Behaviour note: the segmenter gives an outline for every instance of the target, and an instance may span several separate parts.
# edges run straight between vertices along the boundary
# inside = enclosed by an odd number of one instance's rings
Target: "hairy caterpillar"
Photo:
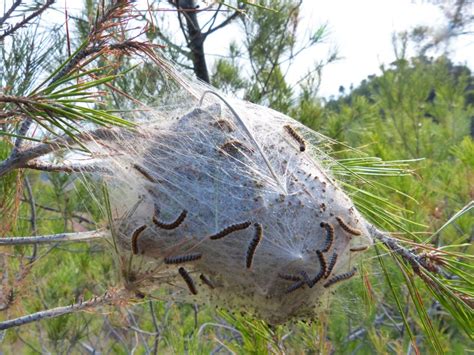
[[[278,276],[283,279],[289,281],[300,281],[301,279],[301,277],[296,275],[287,274],[283,274],[279,273]]]
[[[324,277],[325,278],[329,277],[336,263],[338,255],[335,253],[334,253],[331,258],[329,262],[326,273]]]
[[[221,152],[226,152],[230,154],[234,154],[237,152],[241,151],[245,151],[249,153],[250,153],[254,152],[252,150],[242,143],[236,140],[230,140],[226,142],[220,147]]]
[[[368,246],[361,246],[363,247],[350,248],[350,251],[353,252],[358,252],[367,250],[370,247]]]
[[[303,152],[306,150],[306,143],[302,137],[296,132],[294,128],[293,128],[289,125],[285,125],[284,127],[289,134],[298,142],[300,146],[299,147],[300,151]]]
[[[305,283],[306,282],[302,280],[295,283],[287,288],[286,291],[287,294],[292,292],[304,286]]]
[[[137,242],[138,242],[138,239],[141,234],[147,227],[146,225],[139,226],[132,234],[131,242],[132,252],[135,255],[139,254],[139,250]]]
[[[181,266],[178,270],[179,273],[183,279],[186,283],[191,293],[195,295],[198,293],[193,280],[192,278],[186,270],[182,267]]]
[[[251,225],[251,221],[246,221],[248,222],[239,223],[231,225],[223,229],[217,233],[209,237],[211,240],[215,240],[220,239],[235,231],[242,230],[247,228]]]
[[[254,224],[255,228],[255,234],[253,238],[248,247],[246,258],[246,264],[247,268],[251,268],[252,263],[254,254],[255,254],[256,249],[262,238],[263,232],[263,230],[261,224],[257,223]]]
[[[318,250],[316,251],[320,264],[320,270],[316,276],[311,280],[309,281],[308,285],[311,289],[326,273],[327,269],[327,264],[323,254],[320,250]]]
[[[346,273],[340,274],[333,277],[327,281],[324,285],[325,288],[327,288],[336,283],[350,278],[355,275],[355,274],[357,270],[354,267],[352,270]]]
[[[139,172],[148,180],[151,182],[155,183],[157,182],[156,179],[154,179],[146,169],[140,165],[136,164],[134,164],[133,167],[134,168]]]
[[[169,230],[175,229],[176,228],[183,222],[187,215],[187,211],[183,210],[180,215],[176,218],[176,220],[170,223],[167,223],[159,221],[157,215],[158,215],[158,211],[156,208],[153,218],[153,223],[158,227],[162,229]]]
[[[212,126],[213,126],[229,133],[233,132],[235,130],[235,126],[230,122],[229,121],[224,119],[220,119],[212,124]]]
[[[164,259],[165,264],[178,264],[198,260],[202,257],[202,253],[190,253],[190,254],[174,256],[172,257],[168,257]]]
[[[328,252],[331,247],[333,243],[334,239],[334,227],[330,224],[325,222],[321,222],[320,225],[323,228],[325,228],[327,233],[326,238],[326,244],[324,248],[323,247],[322,252]]]
[[[203,274],[200,274],[200,278],[202,282],[208,286],[209,288],[214,289],[215,287],[211,280]]]
[[[361,231],[352,227],[345,223],[341,217],[337,216],[336,219],[340,225],[342,229],[348,233],[356,236],[360,236],[362,233]]]

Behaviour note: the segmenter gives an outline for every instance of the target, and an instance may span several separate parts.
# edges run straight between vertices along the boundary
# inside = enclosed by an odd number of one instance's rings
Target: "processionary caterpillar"
[[[286,291],[287,294],[292,292],[304,286],[305,283],[306,282],[302,280],[295,283],[287,288]]]
[[[178,264],[198,260],[202,257],[202,253],[190,253],[190,254],[174,256],[172,257],[168,257],[164,259],[165,264]]]
[[[251,221],[246,221],[248,222],[239,223],[231,225],[223,229],[217,233],[209,237],[211,240],[215,240],[220,239],[235,231],[242,230],[247,228],[251,225]]]
[[[283,279],[289,281],[300,281],[301,279],[301,277],[296,275],[286,274],[279,273],[278,276]]]
[[[360,247],[350,248],[350,251],[353,252],[358,252],[367,250],[370,247],[368,246],[364,246]]]
[[[325,278],[329,277],[329,276],[333,269],[336,263],[338,256],[336,253],[334,253],[331,258],[329,262],[326,273],[324,277]]]
[[[327,264],[323,254],[320,250],[317,250],[316,252],[319,260],[320,262],[320,270],[316,276],[308,283],[308,285],[311,289],[326,273],[327,269]]]
[[[337,216],[336,219],[340,225],[343,230],[350,234],[357,236],[361,235],[362,233],[361,231],[352,227],[345,223],[341,217]]]
[[[195,295],[198,293],[193,280],[192,278],[186,270],[182,267],[181,266],[178,270],[179,273],[183,279],[186,283],[191,293]]]
[[[253,238],[248,247],[246,257],[246,264],[247,268],[251,268],[254,254],[255,254],[256,249],[262,238],[263,234],[263,229],[261,224],[257,223],[254,224],[255,228],[255,234]]]
[[[142,167],[141,165],[135,164],[134,163],[133,168],[134,168],[139,172],[148,180],[151,182],[156,183],[157,181],[157,180],[153,178],[149,172],[148,172],[146,168]]]
[[[346,273],[340,274],[333,277],[327,281],[324,285],[325,288],[327,288],[336,283],[350,278],[355,275],[356,271],[357,271],[356,268],[353,268],[352,270]]]
[[[289,134],[298,142],[300,146],[299,147],[300,151],[303,152],[306,150],[306,143],[304,139],[296,132],[294,128],[293,128],[289,125],[285,125],[284,127]]]
[[[324,248],[323,247],[322,252],[328,252],[331,247],[333,243],[334,239],[334,227],[330,224],[325,222],[321,222],[320,225],[323,228],[325,228],[327,233],[326,238],[326,244]]]
[[[211,280],[203,274],[200,274],[200,278],[202,282],[208,286],[209,288],[214,289],[215,287]]]
[[[138,241],[138,239],[141,234],[147,227],[146,225],[139,226],[132,234],[131,242],[132,252],[135,255],[139,254]]]
[[[236,140],[230,140],[221,145],[220,150],[226,152],[230,154],[234,154],[237,152],[241,151],[245,151],[249,153],[250,153],[254,152],[252,150],[242,143]]]
[[[170,223],[168,223],[162,222],[158,220],[158,211],[156,208],[153,218],[153,223],[158,227],[162,229],[169,230],[171,230],[177,228],[185,219],[187,215],[187,210],[183,210],[180,215],[176,218],[176,220]]]

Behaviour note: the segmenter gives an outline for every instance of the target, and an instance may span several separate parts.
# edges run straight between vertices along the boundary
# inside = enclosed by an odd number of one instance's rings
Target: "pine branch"
[[[120,293],[106,292],[102,297],[94,297],[87,301],[74,304],[67,306],[60,307],[38,312],[17,318],[5,321],[0,323],[0,331],[15,327],[21,326],[27,324],[45,319],[57,317],[68,314],[97,307],[103,305],[109,304],[120,297]]]
[[[4,33],[0,35],[0,42],[4,40],[6,37],[11,35],[15,32],[22,27],[23,27],[29,23],[30,21],[39,16],[56,1],[54,0],[47,0],[45,4],[28,16],[9,29],[3,32]]]
[[[86,232],[66,233],[55,234],[51,235],[38,236],[18,237],[8,237],[0,238],[0,245],[17,245],[40,244],[54,243],[67,242],[80,242],[106,238],[109,234],[108,230],[100,229],[98,230],[90,231]]]
[[[15,1],[10,8],[10,9],[5,12],[4,16],[0,18],[0,27],[4,24],[7,19],[8,21],[8,19],[15,10],[21,3],[21,0],[15,0]]]
[[[0,163],[0,177],[16,169],[27,167],[27,163],[34,159],[59,150],[69,147],[78,140],[82,142],[86,142],[95,139],[113,139],[114,137],[113,130],[105,128],[101,128],[94,131],[79,134],[74,137],[68,136],[64,136],[50,142],[41,144],[22,151],[8,158],[4,161]]]

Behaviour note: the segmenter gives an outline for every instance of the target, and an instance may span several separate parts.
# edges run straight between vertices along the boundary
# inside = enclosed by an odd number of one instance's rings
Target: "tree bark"
[[[182,29],[187,33],[187,40],[188,46],[191,51],[194,70],[196,76],[203,81],[207,83],[210,83],[209,75],[204,50],[204,44],[205,36],[202,32],[197,18],[196,5],[194,0],[177,0],[176,3],[178,10],[184,10],[178,14],[180,16],[184,16],[186,23],[186,29]]]

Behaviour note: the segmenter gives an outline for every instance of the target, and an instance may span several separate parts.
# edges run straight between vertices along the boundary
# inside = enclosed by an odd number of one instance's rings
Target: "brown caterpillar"
[[[324,277],[325,278],[329,277],[336,263],[338,255],[335,253],[334,253],[331,258],[328,266],[327,269],[326,273]]]
[[[178,264],[198,260],[202,257],[202,253],[190,253],[190,254],[174,256],[172,257],[166,257],[164,260],[165,264]]]
[[[215,240],[220,239],[235,231],[242,230],[247,228],[251,225],[251,221],[246,221],[248,222],[239,223],[231,225],[223,229],[217,233],[209,237],[211,240]]]
[[[262,224],[256,223],[254,224],[255,228],[255,234],[253,238],[248,247],[247,251],[246,260],[246,264],[247,268],[251,268],[254,254],[255,254],[256,249],[262,238],[263,234],[263,229],[261,225]]]
[[[193,280],[187,271],[182,267],[181,266],[178,270],[179,273],[183,279],[186,283],[191,293],[195,295],[198,293]]]
[[[132,252],[135,255],[139,254],[138,241],[138,239],[141,234],[147,227],[146,225],[139,226],[132,234],[131,242]]]
[[[350,234],[357,236],[361,235],[362,233],[361,231],[352,227],[345,223],[341,217],[337,216],[336,219],[339,224],[343,230]]]
[[[320,266],[321,266],[320,270],[316,276],[308,283],[308,286],[311,288],[326,274],[327,270],[327,264],[323,254],[320,250],[317,250],[316,252],[319,260],[320,262]]]
[[[249,153],[253,153],[252,149],[248,148],[247,146],[240,142],[236,140],[230,140],[226,142],[220,147],[221,152],[226,152],[230,154],[234,154],[240,151],[245,151]]]
[[[148,180],[151,182],[156,183],[157,181],[158,180],[154,179],[146,169],[140,165],[136,164],[134,164],[133,167],[134,168],[139,172]]]
[[[350,248],[350,251],[353,252],[358,252],[367,250],[370,247],[368,246],[361,246],[363,247]]]
[[[296,132],[294,128],[293,128],[289,125],[285,125],[284,127],[289,134],[299,143],[300,147],[299,146],[300,152],[304,152],[306,149],[306,143],[304,139]]]
[[[327,288],[334,284],[343,280],[346,280],[350,278],[355,275],[356,271],[357,271],[356,268],[353,268],[352,270],[346,273],[340,274],[333,277],[323,285],[326,289]]]
[[[296,275],[287,274],[283,274],[279,273],[278,276],[283,279],[289,281],[300,281],[301,279],[301,277]]]
[[[292,292],[304,286],[305,283],[306,282],[302,280],[295,283],[287,288],[286,291],[287,294]]]
[[[235,130],[235,126],[230,122],[224,119],[221,119],[211,124],[213,126],[229,133],[233,132]]]
[[[324,248],[323,247],[322,252],[328,252],[333,243],[334,239],[334,227],[330,224],[325,222],[321,222],[320,225],[323,228],[325,228],[327,233],[326,238],[326,244]]]
[[[155,209],[155,213],[153,217],[153,223],[158,227],[162,229],[169,230],[171,230],[177,228],[185,219],[187,215],[187,210],[183,210],[180,215],[176,218],[176,220],[170,223],[168,223],[162,222],[158,220],[158,209]]]
[[[214,289],[215,287],[211,280],[203,274],[200,274],[200,278],[202,282],[208,286],[209,288]]]

